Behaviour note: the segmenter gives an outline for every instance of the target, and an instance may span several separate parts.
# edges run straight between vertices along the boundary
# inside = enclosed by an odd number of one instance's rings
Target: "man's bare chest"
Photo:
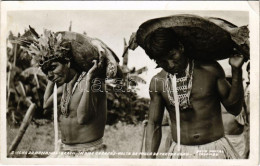
[[[194,70],[191,88],[189,99],[191,102],[191,103],[195,101],[198,102],[202,102],[206,99],[207,100],[212,97],[217,97],[218,95],[217,78],[214,76],[207,73],[196,70]],[[161,83],[161,87],[163,87],[164,88],[160,89],[162,96],[165,102],[168,107],[173,107],[170,101],[172,97],[169,92],[169,91],[173,93],[174,89],[170,87],[172,87],[172,86],[169,81],[168,82],[166,78],[164,83]]]

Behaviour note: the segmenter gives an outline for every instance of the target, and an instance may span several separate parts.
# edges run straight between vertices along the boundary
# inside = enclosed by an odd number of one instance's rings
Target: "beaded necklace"
[[[179,105],[181,110],[191,107],[190,98],[191,91],[192,87],[193,73],[194,65],[194,61],[191,61],[188,65],[185,71],[185,76],[176,79],[177,88],[177,92],[179,100],[180,105]],[[173,75],[169,73],[167,75],[166,89],[170,103],[170,104],[174,106],[175,104],[173,94],[173,89],[172,91],[171,86],[173,83]]]
[[[83,78],[87,73],[86,72],[82,72],[78,78],[76,82],[75,81],[77,77],[78,75],[77,73],[72,80],[68,83],[65,83],[63,89],[63,94],[61,100],[61,111],[62,115],[65,115],[63,116],[68,117],[69,114],[68,107],[70,100],[71,97],[75,91],[78,84]],[[72,89],[72,87],[73,83],[74,85]],[[75,82],[75,85],[74,83]]]

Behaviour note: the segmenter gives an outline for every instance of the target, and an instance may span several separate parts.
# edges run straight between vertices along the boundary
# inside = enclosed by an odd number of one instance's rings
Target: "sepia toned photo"
[[[259,42],[259,20],[255,10],[249,3],[245,2],[234,2],[232,7],[230,2],[206,2],[207,10],[203,9],[199,2],[189,2],[194,4],[185,8],[186,2],[149,2],[147,6],[140,2],[120,2],[116,8],[112,2],[80,2],[76,3],[28,2],[22,4],[18,2],[2,2],[1,23],[1,109],[1,163],[30,164],[74,164],[113,165],[117,164],[142,165],[183,165],[191,163],[195,165],[254,165],[258,165],[259,127]]]

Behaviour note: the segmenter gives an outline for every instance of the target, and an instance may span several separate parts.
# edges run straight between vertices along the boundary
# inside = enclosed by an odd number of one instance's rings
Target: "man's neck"
[[[183,71],[182,71],[178,73],[176,73],[176,77],[179,78],[186,76],[186,74],[185,70]]]
[[[68,83],[72,81],[73,79],[77,74],[77,73],[74,69],[70,69],[69,71],[68,78],[66,81],[66,83]]]
[[[189,70],[189,67],[188,66],[190,65],[190,61],[188,59],[187,62],[184,68],[184,70],[183,70],[178,73],[173,73],[176,74],[176,77],[179,78],[186,76],[187,72],[190,72],[186,70]]]

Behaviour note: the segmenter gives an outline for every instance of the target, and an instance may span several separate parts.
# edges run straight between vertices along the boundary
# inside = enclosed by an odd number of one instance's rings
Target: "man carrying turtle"
[[[144,42],[144,47],[146,54],[158,64],[158,66],[164,69],[153,77],[150,83],[150,94],[151,100],[149,112],[146,140],[146,152],[152,152],[152,155],[147,157],[155,157],[160,144],[162,134],[161,125],[165,107],[168,110],[171,123],[171,130],[173,142],[169,150],[169,157],[174,158],[210,158],[233,159],[240,157],[225,137],[223,124],[221,114],[221,102],[228,112],[234,115],[238,115],[242,107],[244,95],[242,81],[242,67],[244,60],[243,55],[234,55],[228,60],[232,68],[232,85],[229,84],[225,78],[225,74],[221,66],[215,61],[201,61],[190,58],[187,54],[185,47],[172,28],[158,28],[147,36]]]
[[[58,153],[63,152],[68,152],[67,155],[58,155],[54,154],[52,157],[76,157],[92,156],[86,154],[89,152],[104,151],[106,147],[103,143],[102,137],[103,137],[106,120],[106,94],[104,88],[104,82],[101,82],[101,91],[94,92],[91,88],[94,84],[93,80],[98,78],[94,73],[97,68],[97,64],[95,60],[93,67],[87,72],[80,72],[71,66],[71,62],[57,59],[48,62],[50,66],[45,68],[44,70],[49,80],[44,97],[44,109],[48,109],[48,107],[53,107],[53,88],[55,83],[62,88],[62,95],[60,105],[60,114],[59,119],[61,134],[61,139],[58,143],[59,149]]]
[[[102,136],[103,138],[106,120],[107,101],[104,80],[104,72],[102,67],[107,59],[106,54],[111,50],[106,48],[99,40],[93,40],[93,44],[92,47],[95,48],[100,55],[98,58],[91,54],[84,58],[88,60],[84,63],[85,65],[90,64],[89,66],[81,66],[75,62],[75,55],[73,55],[72,48],[73,46],[74,51],[80,52],[85,47],[91,47],[90,45],[82,46],[81,50],[77,50],[81,41],[77,41],[78,37],[74,37],[74,34],[70,32],[64,33],[52,33],[46,30],[43,35],[29,46],[28,53],[32,55],[34,60],[38,63],[42,70],[46,75],[49,81],[44,96],[44,109],[46,110],[53,107],[53,91],[55,83],[58,87],[58,93],[62,94],[61,96],[59,116],[59,124],[61,132],[61,139],[59,142],[58,150],[54,154],[48,157],[56,157],[60,158],[65,157],[107,157],[107,155],[101,155],[91,154],[87,152],[104,152],[106,147],[103,143]],[[76,41],[64,39],[66,35],[76,39]],[[88,54],[84,52],[81,54]]]

